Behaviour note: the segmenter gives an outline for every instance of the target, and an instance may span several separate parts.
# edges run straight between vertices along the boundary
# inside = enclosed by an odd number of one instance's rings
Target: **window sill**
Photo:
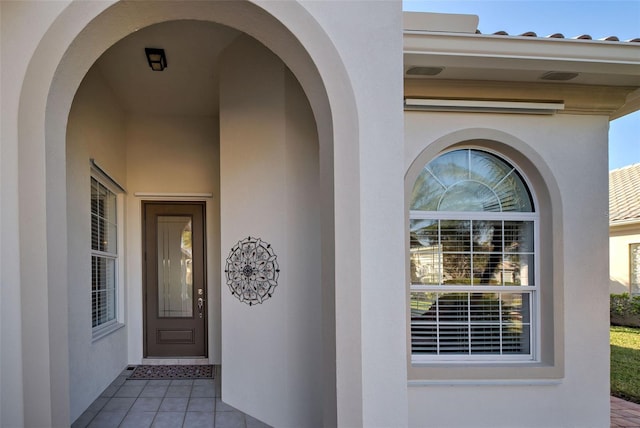
[[[494,384],[552,384],[559,383],[564,376],[563,366],[538,362],[523,362],[511,361],[502,363],[485,363],[463,364],[458,363],[446,364],[442,363],[428,364],[408,364],[408,381],[410,386],[433,385],[439,384],[444,385],[465,384],[469,385]]]
[[[444,386],[500,386],[504,385],[521,386],[554,385],[558,385],[562,383],[562,379],[485,379],[481,380],[411,380],[407,382],[408,387]]]
[[[92,343],[97,341],[126,326],[122,323],[114,322],[107,325],[98,327],[92,330]]]

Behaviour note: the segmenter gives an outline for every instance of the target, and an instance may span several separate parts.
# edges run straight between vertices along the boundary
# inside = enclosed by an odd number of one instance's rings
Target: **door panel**
[[[206,356],[206,295],[204,202],[143,202],[143,241],[144,263],[143,269],[145,318],[145,348],[144,352],[146,357],[167,357]]]

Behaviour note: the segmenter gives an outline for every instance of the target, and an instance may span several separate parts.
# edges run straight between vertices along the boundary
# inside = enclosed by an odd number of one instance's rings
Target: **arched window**
[[[539,218],[531,192],[520,172],[506,160],[494,154],[479,149],[460,149],[444,153],[427,164],[415,180],[410,203],[410,272],[411,350],[413,362],[448,360],[531,360],[535,358],[538,292],[536,265]]]

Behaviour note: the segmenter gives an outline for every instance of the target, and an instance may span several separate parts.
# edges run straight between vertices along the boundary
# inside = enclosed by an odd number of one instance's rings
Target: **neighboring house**
[[[640,295],[640,163],[609,171],[609,220],[610,272],[610,293],[629,293],[633,295]]]
[[[126,365],[174,357],[221,365],[222,398],[227,403],[274,426],[415,427],[477,426],[498,427],[609,426],[607,265],[607,140],[609,120],[640,109],[640,43],[632,42],[477,34],[478,17],[462,15],[402,14],[400,2],[154,1],[78,1],[1,2],[1,173],[0,426],[68,427]],[[158,63],[155,50],[146,59],[145,48],[163,48],[167,57]]]

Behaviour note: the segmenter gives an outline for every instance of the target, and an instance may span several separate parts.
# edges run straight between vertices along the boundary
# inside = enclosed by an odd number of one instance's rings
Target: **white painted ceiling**
[[[219,92],[217,63],[220,53],[241,33],[236,30],[217,24],[201,21],[173,21],[148,27],[131,34],[108,49],[96,62],[96,66],[114,92],[124,111],[134,114],[211,116],[218,114]],[[145,54],[145,47],[160,48],[164,49],[167,57],[167,67],[163,72],[152,71],[147,62]]]

